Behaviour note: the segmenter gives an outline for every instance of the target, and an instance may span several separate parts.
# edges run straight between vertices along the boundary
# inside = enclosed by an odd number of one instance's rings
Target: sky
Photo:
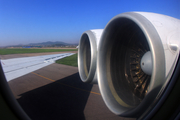
[[[0,0],[0,46],[14,45],[44,42],[51,41],[60,41],[68,43],[78,43],[80,39],[83,32],[87,30],[94,29],[103,29],[109,21],[115,16],[121,13],[127,12],[138,11],[151,12],[158,13],[174,17],[180,19],[180,0]]]

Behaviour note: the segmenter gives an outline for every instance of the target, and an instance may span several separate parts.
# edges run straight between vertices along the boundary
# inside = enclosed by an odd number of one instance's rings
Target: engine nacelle
[[[114,113],[121,116],[134,117],[138,117],[147,113],[157,102],[164,90],[171,77],[176,64],[177,60],[179,56],[180,40],[180,20],[167,16],[153,13],[139,12],[129,12],[120,14],[111,19],[104,29],[99,45],[97,63],[97,71],[99,88],[102,95],[103,99],[110,110]]]
[[[97,83],[96,65],[97,63],[97,51],[100,39],[103,29],[94,29],[96,30],[91,30],[85,31],[82,35],[79,43],[78,54],[78,68],[81,80],[84,82],[91,83]]]

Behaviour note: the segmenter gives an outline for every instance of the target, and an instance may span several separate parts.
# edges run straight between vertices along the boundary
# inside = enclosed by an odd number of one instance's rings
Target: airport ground
[[[16,54],[10,54],[4,55],[0,55],[0,59],[10,59],[15,58],[28,57],[36,56],[45,55],[55,54],[68,53],[76,53],[79,51],[66,51],[62,52],[51,52],[37,53],[30,53]]]
[[[65,120],[71,120],[69,119],[78,120],[135,120],[131,118],[125,118],[117,116],[110,112],[103,101],[99,90],[98,85],[94,85],[85,83],[83,83],[80,79],[77,66],[75,67],[54,63],[53,64],[23,76],[15,79],[9,82],[9,85],[17,101],[32,120],[60,120],[58,119]],[[36,53],[34,54],[22,54],[16,55],[16,57],[22,57],[44,55],[48,53]],[[3,58],[6,59],[15,57],[14,55],[4,55]],[[57,53],[49,53],[50,54],[59,54]]]

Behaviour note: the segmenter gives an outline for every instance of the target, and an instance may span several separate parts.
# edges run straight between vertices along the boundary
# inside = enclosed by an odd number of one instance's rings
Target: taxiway
[[[80,79],[77,67],[73,67],[54,63],[50,65],[13,80],[8,82],[11,89],[17,101],[32,120],[60,120],[58,119],[67,120],[71,119],[76,120],[135,120],[133,119],[120,117],[116,115],[109,111],[104,102],[99,91],[98,85],[94,85],[85,83],[83,83]]]

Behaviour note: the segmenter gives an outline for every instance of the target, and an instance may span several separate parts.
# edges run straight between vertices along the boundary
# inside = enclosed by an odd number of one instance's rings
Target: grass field
[[[15,54],[31,53],[37,53],[52,52],[57,52],[72,51],[77,51],[77,49],[32,49],[24,48],[20,48],[18,49],[0,49],[0,55]]]
[[[56,63],[68,65],[76,67],[78,67],[77,60],[77,54],[74,54],[74,55],[67,57],[64,58],[56,61]]]

